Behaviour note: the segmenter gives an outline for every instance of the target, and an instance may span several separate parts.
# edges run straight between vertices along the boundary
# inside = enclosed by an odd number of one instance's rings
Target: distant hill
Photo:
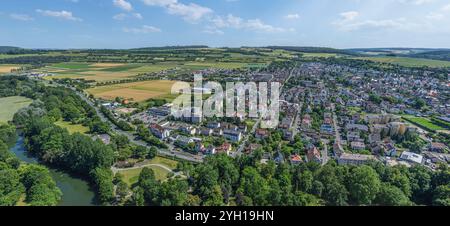
[[[22,48],[10,46],[0,46],[0,53],[6,53],[20,51]]]
[[[189,46],[174,46],[156,47],[149,47],[139,48],[129,49],[132,51],[142,51],[167,50],[174,50],[191,49],[196,49],[209,48],[208,46],[204,45],[191,45]]]
[[[354,55],[358,55],[358,53],[354,51],[342,49],[338,49],[325,47],[309,47],[289,46],[267,46],[269,47],[264,47],[266,48],[275,50],[278,49],[290,51],[302,52],[307,53],[333,53],[337,54]]]
[[[348,51],[352,51],[361,54],[375,56],[373,55],[380,56],[390,56],[405,57],[420,58],[437,60],[450,61],[450,49],[446,49],[440,48],[442,49],[420,48],[362,48],[358,49],[348,49]]]

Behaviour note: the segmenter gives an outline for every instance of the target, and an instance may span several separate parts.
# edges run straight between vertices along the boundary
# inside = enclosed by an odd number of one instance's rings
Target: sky
[[[27,48],[112,48],[116,49],[159,46],[188,45],[207,45],[213,47],[265,46],[272,45],[313,46],[340,48],[396,47],[450,48],[450,0],[32,0],[0,0],[0,46],[15,46]]]

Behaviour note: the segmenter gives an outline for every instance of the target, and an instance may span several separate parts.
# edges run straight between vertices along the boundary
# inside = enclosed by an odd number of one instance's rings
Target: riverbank
[[[61,171],[53,168],[49,168],[50,174],[63,194],[59,203],[58,202],[58,206],[92,206],[96,205],[95,194],[91,187],[89,183],[81,178]],[[39,164],[38,159],[34,157],[29,155],[26,150],[24,143],[24,138],[18,133],[18,138],[15,145],[10,149],[21,161],[32,164]]]

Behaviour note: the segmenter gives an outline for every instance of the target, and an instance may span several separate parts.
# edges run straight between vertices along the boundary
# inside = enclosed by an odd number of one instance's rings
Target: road
[[[335,104],[333,104],[335,103],[331,104],[332,111],[333,121],[335,132],[335,142],[341,143],[340,129],[337,122],[337,117],[335,113]]]
[[[322,151],[321,149],[322,161],[322,165],[324,165],[329,161],[328,150],[328,146],[329,140],[323,139],[322,138],[322,142],[324,145]]]

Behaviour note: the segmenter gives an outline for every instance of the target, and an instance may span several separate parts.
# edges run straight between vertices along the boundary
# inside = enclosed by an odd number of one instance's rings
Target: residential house
[[[303,161],[300,155],[296,154],[294,156],[293,154],[290,158],[290,161],[292,165],[297,165],[301,163],[303,163]]]
[[[232,150],[232,145],[228,143],[225,143],[220,146],[216,148],[215,153],[220,154],[220,153],[224,153],[228,155],[230,155],[230,153]]]
[[[338,158],[338,163],[341,165],[362,165],[367,163],[370,161],[376,160],[375,156],[371,155],[352,154],[346,153],[342,153]]]
[[[154,136],[160,139],[165,139],[170,136],[170,131],[155,123],[151,123],[150,126],[150,130]]]
[[[315,147],[314,146],[308,150],[307,153],[306,158],[307,156],[307,161],[310,162],[316,162],[321,163],[322,161],[321,154],[319,150]]]
[[[363,142],[355,141],[350,143],[351,145],[352,150],[354,150],[358,151],[366,149],[366,147],[364,143]]]
[[[269,131],[265,129],[257,129],[255,134],[255,138],[258,139],[263,140],[261,139],[265,139],[269,137]]]
[[[424,157],[421,155],[414,153],[405,151],[401,154],[400,159],[414,164],[422,164],[424,161]]]
[[[223,132],[223,136],[227,139],[233,142],[240,142],[242,139],[242,133],[240,131],[232,130],[224,130]]]

